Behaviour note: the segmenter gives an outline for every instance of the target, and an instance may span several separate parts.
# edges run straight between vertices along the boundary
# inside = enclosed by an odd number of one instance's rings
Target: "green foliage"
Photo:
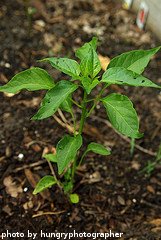
[[[96,143],[92,142],[88,145],[86,152],[86,153],[90,151],[91,151],[97,154],[104,155],[109,155],[112,153],[110,151],[101,144]]]
[[[117,94],[113,93],[102,99],[102,101],[106,109],[106,111],[111,123],[116,130],[126,136],[133,138],[139,138],[143,135],[139,133],[139,123],[136,111],[135,110],[132,103],[128,97],[120,94]]]
[[[32,118],[32,120],[39,120],[50,117],[51,116],[55,113],[63,102],[67,99],[69,95],[77,89],[77,86],[69,81],[62,80],[56,84],[52,89],[48,91],[44,98],[42,102],[42,104],[39,110]]]
[[[57,183],[54,177],[49,175],[45,176],[38,182],[38,183],[35,189],[34,190],[33,194],[36,194],[41,192],[47,188],[48,188],[56,184]]]
[[[52,162],[57,163],[57,161],[56,154],[48,153],[50,154],[46,154],[42,156],[48,161]]]
[[[101,81],[104,82],[111,84],[126,85],[133,86],[152,87],[156,88],[160,87],[145,77],[122,67],[113,67],[108,69],[107,69],[103,75]]]
[[[37,68],[31,68],[27,70],[21,72],[17,74],[5,85],[0,87],[0,91],[3,92],[12,93],[14,94],[24,89],[27,89],[28,91],[43,90],[48,90],[54,87],[54,81],[46,71],[40,68],[36,67]]]
[[[81,72],[84,77],[88,77],[89,76],[93,79],[99,73],[101,69],[101,65],[97,54],[96,51],[97,40],[98,39],[94,38],[88,43],[87,43],[80,48],[76,51],[76,56],[81,60],[80,65]]]
[[[139,132],[139,121],[135,110],[132,103],[127,96],[116,93],[112,93],[104,97],[104,90],[112,84],[125,85],[132,86],[161,88],[146,77],[141,75],[151,58],[160,48],[159,47],[148,50],[136,50],[125,53],[112,59],[107,69],[102,76],[102,78],[98,75],[101,69],[101,65],[96,51],[97,45],[97,38],[94,37],[89,43],[86,43],[76,51],[75,55],[79,60],[79,62],[66,58],[46,58],[40,61],[48,63],[53,67],[69,76],[70,80],[61,80],[55,84],[51,76],[44,70],[38,67],[28,69],[17,74],[5,85],[0,87],[0,92],[16,93],[25,89],[30,91],[41,90],[47,90],[46,94],[37,113],[32,118],[32,120],[40,120],[50,117],[58,112],[63,120],[61,110],[71,114],[73,125],[73,136],[65,135],[58,143],[56,147],[56,154],[45,154],[43,157],[49,162],[50,166],[55,165],[51,172],[53,176],[48,175],[41,179],[34,190],[34,195],[55,184],[64,191],[71,203],[79,203],[79,196],[73,192],[74,181],[77,168],[81,163],[86,154],[90,151],[105,156],[109,155],[110,151],[102,145],[94,142],[90,143],[83,154],[81,156],[82,136],[83,129],[87,117],[89,117],[98,102],[102,102],[106,110],[109,120],[114,128],[116,130],[122,134],[131,138],[133,142],[142,136]],[[77,118],[74,113],[74,104],[78,106],[82,111],[79,123]],[[84,96],[79,103],[74,93],[79,87],[82,91]],[[100,85],[100,91],[95,95],[94,99],[91,99],[91,91],[98,85]],[[157,157],[156,162],[160,161],[161,152]],[[152,163],[149,168],[151,170],[155,166]],[[58,169],[57,173],[53,170]],[[79,130],[76,129],[79,124]],[[63,123],[66,125],[66,121]]]
[[[71,113],[72,105],[72,97],[70,94],[63,103],[62,101],[62,105],[61,103],[60,107],[63,111]]]
[[[79,204],[79,196],[76,194],[70,194],[70,199],[71,203],[77,204],[78,202]]]
[[[65,135],[58,143],[56,149],[56,155],[58,166],[58,173],[60,174],[68,167],[69,163],[73,162],[77,153],[77,152],[80,148],[82,144],[82,139],[81,135],[79,135],[72,137],[68,135]]]
[[[156,167],[156,166],[161,165],[161,143],[158,149],[156,157],[153,161],[151,160],[148,161],[147,166],[140,172],[144,172],[149,176],[152,174]]]
[[[152,56],[159,51],[161,47],[157,47],[149,50],[135,50],[128,52],[122,54],[112,59],[109,64],[108,69],[112,67],[122,67],[126,69],[130,70],[138,74],[141,74],[144,70],[145,68],[148,64]]]
[[[73,60],[66,58],[57,58],[53,57],[51,58],[47,58],[40,61],[40,62],[47,61],[48,61],[51,65],[52,66],[62,72],[74,78],[77,78],[79,76],[80,72],[80,67],[78,63],[74,60]]]

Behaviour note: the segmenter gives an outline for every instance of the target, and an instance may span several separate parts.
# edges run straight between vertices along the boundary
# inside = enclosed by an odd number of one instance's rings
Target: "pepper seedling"
[[[17,74],[6,84],[0,87],[0,91],[14,94],[25,89],[29,91],[44,90],[48,91],[44,97],[37,113],[32,118],[32,120],[40,120],[48,118],[52,116],[58,111],[64,111],[69,113],[73,122],[73,135],[66,134],[58,143],[56,147],[56,154],[49,153],[43,156],[51,163],[56,165],[58,172],[51,175],[44,176],[38,183],[33,193],[36,194],[56,184],[62,189],[72,203],[79,203],[79,196],[73,192],[74,181],[77,168],[82,162],[88,152],[92,152],[103,155],[110,155],[110,150],[98,143],[92,142],[88,145],[84,153],[80,157],[80,149],[83,143],[83,138],[82,134],[85,122],[100,101],[105,107],[109,120],[114,128],[120,133],[132,139],[142,138],[143,134],[139,132],[139,122],[137,114],[130,99],[126,96],[119,93],[112,93],[106,96],[103,96],[106,89],[112,84],[124,85],[138,87],[146,87],[161,88],[161,87],[142,75],[145,68],[148,64],[152,56],[159,51],[160,46],[149,50],[135,50],[124,53],[112,59],[103,75],[99,75],[101,70],[101,64],[96,51],[97,43],[97,38],[93,37],[91,41],[85,44],[77,50],[75,54],[79,61],[71,60],[73,59],[52,57],[41,60],[41,62],[45,62],[50,64],[54,68],[69,76],[71,80],[62,80],[55,82],[47,72],[41,68],[33,67]],[[83,95],[81,102],[76,101],[72,95],[78,90],[78,88],[81,88]],[[81,116],[78,124],[78,118],[75,114],[73,109],[74,105],[81,109]],[[97,91],[97,85],[101,85],[101,90],[96,94],[94,100],[91,96],[93,90]]]

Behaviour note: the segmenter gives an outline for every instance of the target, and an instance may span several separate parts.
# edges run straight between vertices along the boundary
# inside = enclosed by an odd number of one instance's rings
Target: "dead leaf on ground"
[[[106,70],[108,65],[109,65],[110,61],[110,58],[109,57],[105,57],[99,54],[98,56],[101,64],[102,69],[105,71]]]
[[[23,192],[22,186],[20,185],[18,186],[11,176],[8,176],[4,178],[3,183],[6,188],[6,192],[12,197],[17,198],[18,194]]]

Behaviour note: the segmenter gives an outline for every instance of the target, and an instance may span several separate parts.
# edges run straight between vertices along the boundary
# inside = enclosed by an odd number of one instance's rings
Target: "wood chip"
[[[124,198],[119,195],[117,198],[118,203],[123,206],[125,206],[126,203],[125,202]]]
[[[147,191],[153,194],[155,194],[155,192],[154,188],[150,185],[147,186]]]

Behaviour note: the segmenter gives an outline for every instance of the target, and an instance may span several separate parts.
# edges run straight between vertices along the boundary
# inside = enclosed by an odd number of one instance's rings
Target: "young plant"
[[[94,37],[89,43],[86,43],[76,51],[75,55],[79,59],[79,63],[74,60],[66,58],[60,58],[52,57],[41,60],[41,62],[47,62],[53,67],[70,76],[70,80],[61,80],[55,83],[51,76],[43,69],[36,67],[31,68],[17,74],[5,85],[0,87],[0,92],[16,93],[24,89],[31,91],[41,90],[47,90],[46,94],[37,113],[32,118],[32,120],[41,120],[52,116],[58,111],[64,111],[70,113],[73,123],[73,135],[68,134],[62,137],[56,147],[56,154],[49,154],[43,155],[51,165],[55,164],[59,172],[55,173],[52,168],[52,175],[44,176],[37,185],[33,193],[36,194],[56,184],[60,187],[73,203],[77,203],[79,199],[78,195],[73,192],[74,181],[77,168],[82,162],[86,154],[91,151],[98,154],[109,156],[110,152],[107,148],[100,144],[92,142],[88,145],[84,153],[80,156],[79,151],[82,146],[83,142],[82,134],[85,122],[99,102],[101,102],[105,108],[109,119],[113,127],[119,132],[132,139],[140,138],[144,135],[139,132],[139,123],[137,115],[132,103],[127,96],[117,93],[111,93],[103,98],[104,91],[112,84],[125,85],[139,87],[148,87],[161,88],[147,78],[141,75],[148,64],[151,58],[160,48],[159,47],[148,50],[136,50],[124,53],[112,59],[106,70],[101,77],[100,75],[101,65],[96,50],[98,40]],[[82,102],[77,102],[73,97],[73,93],[80,87],[83,93]],[[73,110],[73,104],[82,110],[79,124]],[[103,86],[95,97],[91,99],[91,91],[98,85]]]
[[[160,144],[158,149],[156,157],[153,161],[149,160],[147,164],[147,166],[145,166],[141,172],[143,173],[143,172],[147,174],[149,176],[152,174],[156,167],[156,166],[161,165],[161,144]]]

